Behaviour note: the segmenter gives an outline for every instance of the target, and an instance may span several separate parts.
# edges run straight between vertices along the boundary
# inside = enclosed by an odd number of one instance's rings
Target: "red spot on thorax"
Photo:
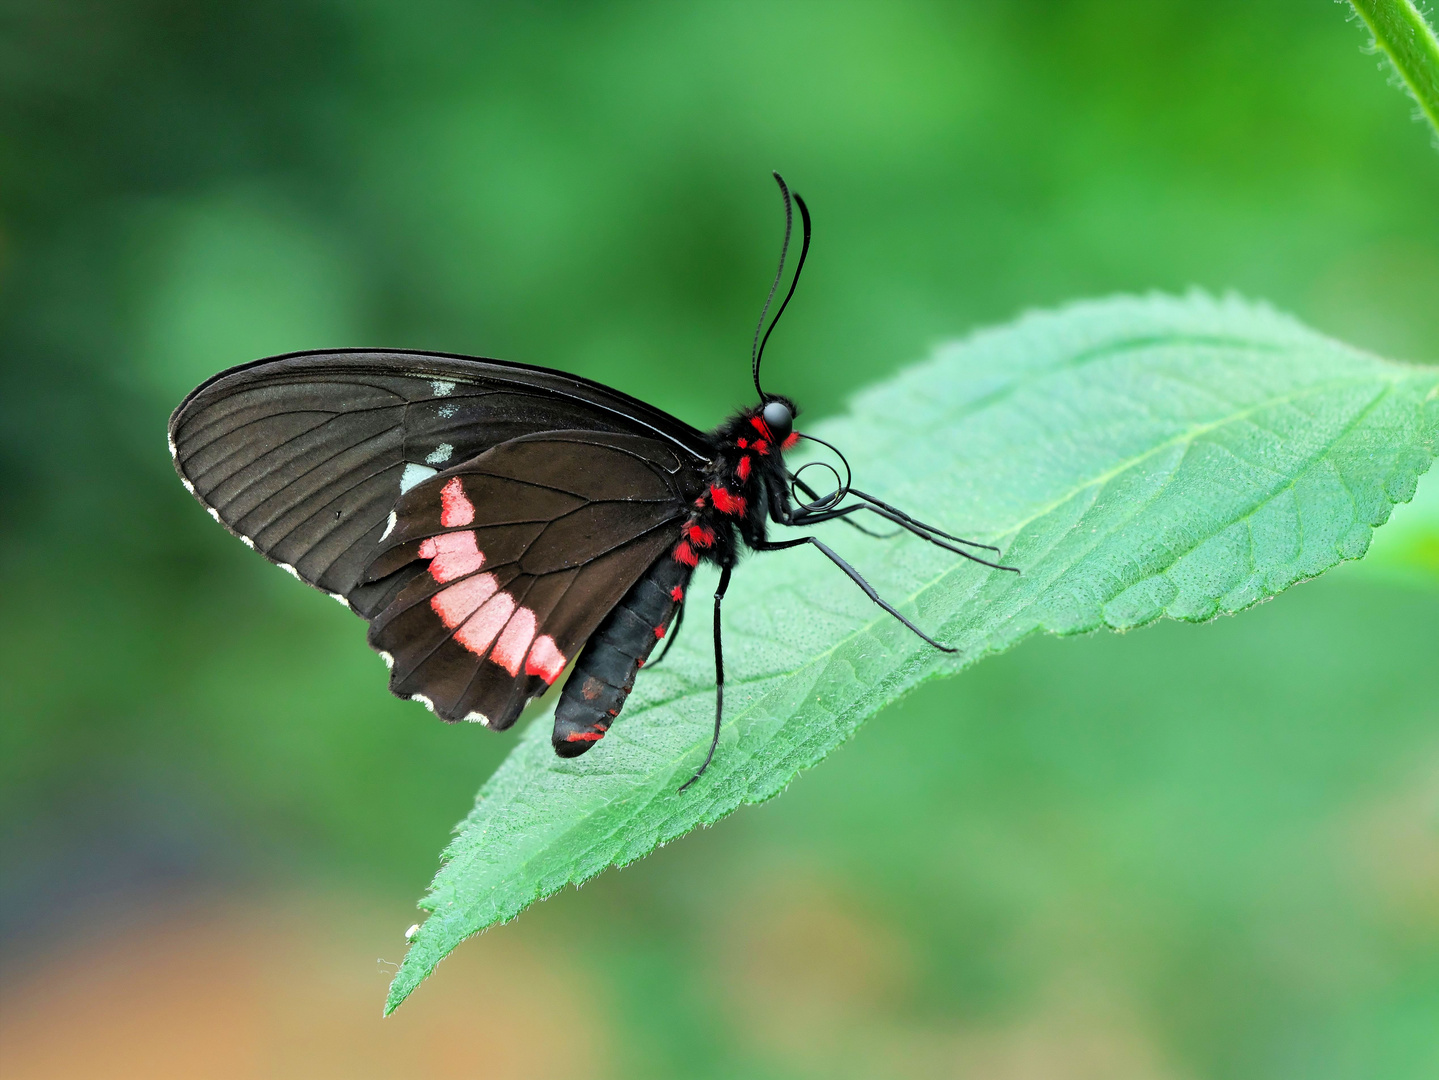
[[[715,540],[715,534],[712,529],[697,523],[691,523],[687,530],[690,542],[695,546],[701,548],[708,548],[712,546]]]
[[[735,516],[743,516],[746,504],[745,497],[738,495],[734,495],[722,487],[711,485],[710,494],[716,508],[722,513]]]
[[[797,432],[792,432],[783,442],[781,445],[781,450],[787,450],[791,448],[797,443],[799,436]]]
[[[750,418],[751,424],[762,437],[772,441],[772,435],[767,425],[761,416],[756,415]]]
[[[744,437],[739,437],[737,440],[737,446],[742,449],[747,448],[749,444],[747,439]]]
[[[678,603],[682,601],[684,597],[684,593],[681,586],[676,585],[672,589],[670,593],[671,598],[674,602]]]
[[[699,559],[697,554],[686,540],[681,540],[673,552],[673,557],[676,562],[692,567],[697,567]]]
[[[762,439],[758,439],[753,445],[754,451],[762,456],[768,456],[769,452],[769,443]]]
[[[750,474],[751,468],[751,459],[746,455],[740,459],[736,469],[737,477],[743,482],[747,480]]]

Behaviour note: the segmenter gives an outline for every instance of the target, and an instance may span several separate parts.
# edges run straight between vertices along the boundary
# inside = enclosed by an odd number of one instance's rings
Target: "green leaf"
[[[1389,362],[1331,341],[1262,306],[1195,295],[1086,302],[977,335],[859,396],[849,415],[821,423],[815,431],[847,451],[859,486],[955,533],[1001,544],[1022,575],[990,571],[909,537],[875,540],[832,522],[820,531],[886,595],[960,653],[939,654],[875,607],[812,548],[754,558],[740,566],[726,602],[726,715],[718,752],[707,774],[683,795],[676,791],[701,762],[712,730],[713,665],[703,578],[691,589],[697,606],[664,666],[643,673],[619,723],[590,754],[567,762],[550,751],[550,717],[539,718],[488,783],[449,848],[423,907],[430,911],[389,991],[389,1012],[462,940],[570,884],[634,860],[699,825],[773,796],[850,736],[862,721],[928,677],[951,674],[1040,630],[1062,634],[1137,627],[1165,615],[1196,621],[1244,609],[1367,549],[1372,529],[1412,495],[1439,437],[1439,370]]]

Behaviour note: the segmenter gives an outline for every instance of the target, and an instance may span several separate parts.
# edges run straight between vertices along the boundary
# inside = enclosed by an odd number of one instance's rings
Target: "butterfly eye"
[[[789,437],[792,431],[793,419],[791,411],[782,401],[772,400],[765,405],[762,415],[765,423],[772,435],[775,442],[782,443]]]

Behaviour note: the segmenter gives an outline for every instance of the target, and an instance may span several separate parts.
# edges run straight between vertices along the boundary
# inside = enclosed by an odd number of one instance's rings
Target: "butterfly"
[[[184,486],[230,533],[301,581],[326,592],[368,622],[368,641],[388,665],[390,692],[424,704],[446,721],[476,721],[498,731],[512,726],[526,704],[572,668],[555,708],[552,746],[563,758],[582,755],[606,735],[657,643],[680,628],[693,572],[702,561],[720,569],[713,602],[716,699],[714,738],[689,787],[713,761],[723,713],[722,602],[740,551],[769,552],[810,544],[819,550],[884,610],[937,649],[948,651],[879,595],[857,570],[814,535],[771,540],[767,526],[802,527],[840,519],[873,536],[850,516],[862,510],[985,567],[1013,571],[977,553],[1000,549],[955,537],[853,487],[849,464],[831,443],[794,431],[795,403],[761,387],[760,366],[768,340],[794,293],[811,243],[811,217],[805,201],[774,173],[784,202],[785,228],[779,267],[756,328],[750,357],[757,400],[708,433],[619,391],[574,375],[518,363],[428,352],[362,349],[293,353],[234,367],[202,383],[176,408],[168,424],[169,450]],[[785,465],[785,452],[806,437],[838,454],[845,474],[828,464],[835,488],[823,496]],[[796,205],[802,218],[803,242],[788,291],[761,335],[784,276]]]

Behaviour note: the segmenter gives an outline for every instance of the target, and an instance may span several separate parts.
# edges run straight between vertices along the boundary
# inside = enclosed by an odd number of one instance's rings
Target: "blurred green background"
[[[773,269],[781,217],[769,170],[779,167],[812,204],[818,230],[804,286],[770,349],[769,379],[816,415],[968,329],[1078,296],[1196,286],[1266,298],[1324,331],[1395,358],[1439,362],[1439,155],[1341,7],[1311,0],[532,4],[111,0],[7,0],[0,12],[0,899],[5,968],[0,1065],[6,1076],[1313,1078],[1439,1076],[1439,476],[1377,536],[1373,556],[1232,620],[1073,640],[1039,639],[891,708],[784,797],[549,901],[464,947],[391,1021],[379,1021],[381,998],[441,844],[514,738],[442,724],[394,699],[354,617],[276,571],[215,527],[175,480],[163,443],[167,413],[195,383],[223,367],[269,353],[328,346],[394,345],[497,356],[563,368],[614,384],[704,426],[748,398],[748,337]]]

